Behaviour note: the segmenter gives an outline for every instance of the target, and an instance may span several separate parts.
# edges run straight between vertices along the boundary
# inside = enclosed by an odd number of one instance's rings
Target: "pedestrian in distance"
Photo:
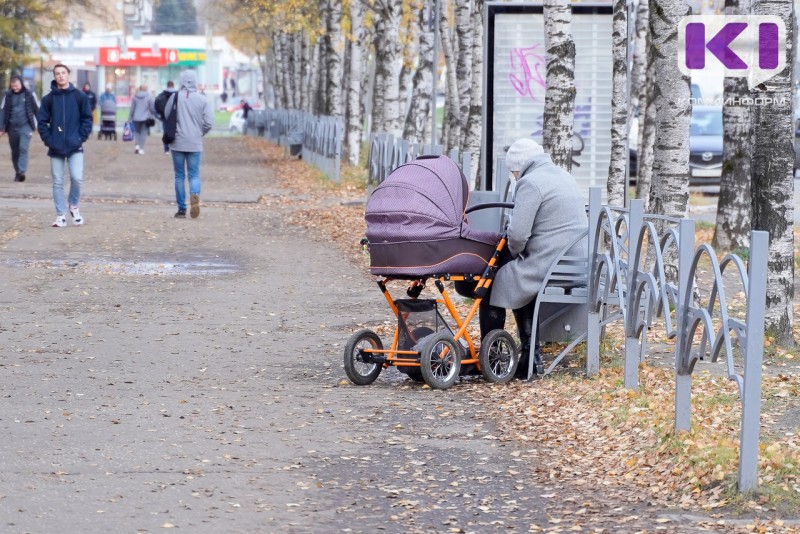
[[[79,205],[83,180],[84,160],[83,144],[92,133],[92,116],[89,102],[84,93],[78,90],[69,80],[70,69],[66,65],[58,64],[53,68],[54,79],[51,83],[51,91],[42,99],[37,118],[39,135],[49,152],[56,217],[52,227],[66,227],[66,212],[69,211],[75,225],[82,225],[85,221],[79,211]],[[69,205],[65,203],[64,190],[65,171],[68,167],[70,178]]]
[[[20,75],[11,76],[10,86],[4,97],[2,109],[0,116],[0,138],[7,133],[9,141],[15,173],[14,182],[25,182],[28,162],[30,141],[36,128],[36,116],[38,112],[38,104],[34,94],[26,88]]]
[[[175,178],[175,190],[178,209],[175,218],[186,218],[186,196],[185,183],[188,176],[190,199],[190,217],[195,218],[199,217],[201,188],[200,169],[203,147],[203,137],[212,129],[214,118],[212,106],[205,95],[198,92],[196,73],[192,70],[186,70],[181,75],[181,89],[172,95],[167,102],[164,114],[165,124],[164,142],[169,144],[172,156]]]
[[[111,84],[107,84],[104,93],[101,94],[99,98],[99,102],[102,106],[102,103],[108,100],[112,100],[115,104],[117,103],[116,98],[113,92],[113,88]]]
[[[97,97],[95,93],[91,89],[90,83],[86,82],[83,86],[83,92],[86,96],[89,101],[91,111],[93,116],[97,105]]]
[[[146,139],[149,135],[149,128],[155,125],[155,109],[153,100],[148,91],[147,85],[142,84],[131,102],[129,120],[133,121],[134,127],[135,154],[144,154],[144,151]]]
[[[164,111],[168,100],[176,91],[173,80],[169,80],[167,83],[166,89],[157,96],[155,100],[154,105],[156,116],[163,124],[165,122]],[[164,153],[168,155],[170,151],[168,143],[163,143]]]
[[[247,133],[247,121],[249,114],[252,108],[246,100],[242,99],[240,103],[241,103],[242,114],[244,121],[243,133],[246,135]]]

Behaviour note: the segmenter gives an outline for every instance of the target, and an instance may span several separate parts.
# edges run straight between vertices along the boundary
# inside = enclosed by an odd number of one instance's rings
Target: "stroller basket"
[[[421,339],[431,334],[441,331],[448,331],[452,336],[452,331],[438,310],[437,301],[433,299],[398,299],[394,301],[398,309],[398,350],[414,350]]]

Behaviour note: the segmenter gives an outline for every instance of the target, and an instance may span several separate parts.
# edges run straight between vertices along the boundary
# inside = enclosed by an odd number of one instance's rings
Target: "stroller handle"
[[[480,204],[469,207],[465,210],[465,214],[468,214],[474,211],[490,208],[513,208],[515,203],[501,202],[492,202],[490,203]]]

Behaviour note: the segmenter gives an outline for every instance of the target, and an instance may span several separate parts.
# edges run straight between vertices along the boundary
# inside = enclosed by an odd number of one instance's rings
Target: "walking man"
[[[69,80],[70,69],[62,64],[57,64],[53,70],[54,79],[51,83],[51,92],[44,97],[37,117],[39,134],[43,142],[47,147],[50,160],[56,218],[52,227],[66,227],[66,213],[68,208],[75,225],[82,225],[85,221],[78,210],[83,179],[84,155],[82,145],[92,133],[92,117],[90,103],[82,91],[77,90]],[[64,194],[65,167],[69,169],[70,178],[69,205],[66,204]]]
[[[162,130],[165,120],[164,113],[167,101],[176,91],[173,80],[169,80],[166,85],[166,89],[157,96],[155,100],[154,106],[157,118],[162,122]],[[165,143],[163,145],[164,153],[169,155],[169,145]]]
[[[181,86],[179,91],[170,97],[164,110],[165,124],[165,138],[172,129],[170,123],[174,124],[174,140],[165,139],[171,151],[175,176],[175,190],[178,210],[174,217],[186,218],[186,197],[185,182],[188,174],[190,198],[190,217],[197,218],[200,212],[200,195],[201,191],[200,168],[203,145],[203,138],[212,128],[214,119],[212,107],[205,95],[198,93],[196,75],[194,70],[186,70],[181,75]],[[176,113],[175,124],[170,119],[171,113]]]
[[[10,88],[5,96],[0,121],[0,137],[8,133],[12,157],[12,161],[15,171],[15,182],[24,182],[28,163],[30,141],[36,128],[36,116],[38,112],[38,104],[33,93],[26,88],[21,77],[16,75],[11,77]]]

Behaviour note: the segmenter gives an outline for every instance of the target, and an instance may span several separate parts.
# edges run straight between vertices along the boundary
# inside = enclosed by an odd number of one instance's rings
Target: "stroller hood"
[[[414,241],[433,241],[460,237],[468,193],[466,179],[453,161],[444,156],[423,156],[396,169],[375,189],[368,201],[365,217],[367,225],[366,234],[371,243],[394,243]]]
[[[499,241],[499,234],[475,230],[466,223],[465,210],[468,199],[468,189],[466,179],[453,161],[444,156],[423,156],[396,169],[375,189],[368,201],[365,216],[367,226],[366,235],[370,245],[371,273],[379,275],[425,276],[438,273],[481,273]]]

